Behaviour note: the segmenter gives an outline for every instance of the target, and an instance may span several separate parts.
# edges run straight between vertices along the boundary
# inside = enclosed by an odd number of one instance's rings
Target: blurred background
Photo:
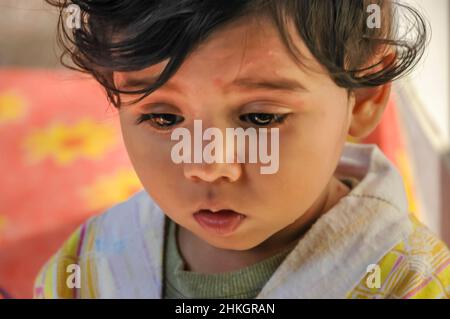
[[[64,69],[59,62],[59,50],[55,42],[57,13],[41,0],[0,0],[0,249],[0,298],[28,298],[32,296],[33,280],[39,269],[76,227],[86,219],[127,198],[140,189],[141,185],[132,168],[121,140],[116,110],[107,103],[105,94],[96,82],[86,76]],[[381,124],[372,135],[360,143],[376,143],[397,166],[403,176],[408,195],[410,211],[450,245],[450,0],[408,0],[428,18],[433,31],[432,39],[424,60],[410,77],[396,83],[393,95]]]

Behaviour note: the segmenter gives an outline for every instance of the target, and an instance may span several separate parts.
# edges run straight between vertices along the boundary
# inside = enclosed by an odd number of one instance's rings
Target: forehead
[[[174,82],[185,79],[191,82],[200,79],[217,86],[225,85],[239,78],[252,78],[256,77],[269,79],[277,76],[298,77],[300,73],[305,71],[292,56],[289,50],[285,45],[277,28],[271,18],[261,17],[246,17],[235,21],[214,32],[187,57],[178,71],[168,82]],[[168,60],[139,71],[115,73],[115,79],[124,84],[130,79],[154,78],[161,74]],[[287,26],[292,42],[301,53],[302,64],[308,66],[308,70],[319,69],[320,65],[315,60],[298,35],[293,24]]]

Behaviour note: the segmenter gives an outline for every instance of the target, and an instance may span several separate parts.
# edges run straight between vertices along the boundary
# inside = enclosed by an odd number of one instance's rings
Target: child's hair
[[[428,27],[423,17],[414,8],[388,0],[71,0],[45,0],[60,9],[58,39],[64,50],[60,61],[68,67],[92,74],[105,88],[110,102],[118,109],[121,105],[120,94],[143,94],[136,102],[142,99],[164,84],[174,75],[188,55],[212,33],[228,23],[245,16],[265,16],[273,19],[285,44],[294,58],[301,63],[300,53],[293,43],[287,29],[287,22],[292,21],[306,45],[313,55],[328,71],[331,77],[338,86],[351,90],[356,88],[378,86],[392,81],[409,72],[417,63],[423,54],[428,40]],[[134,91],[123,91],[116,88],[113,79],[113,71],[133,71],[140,70],[167,60],[168,64],[156,82],[148,88]],[[69,28],[66,23],[65,8],[72,4],[79,6],[81,19],[80,28]],[[370,4],[381,9],[381,25],[367,23],[371,14]],[[395,57],[385,64],[389,52],[395,53]],[[75,66],[64,61],[68,54]],[[373,60],[372,66],[366,64]],[[374,57],[379,57],[377,61],[373,61]],[[400,17],[405,18],[400,24]]]

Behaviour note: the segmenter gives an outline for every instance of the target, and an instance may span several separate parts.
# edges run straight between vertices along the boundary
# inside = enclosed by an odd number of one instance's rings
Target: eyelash
[[[162,130],[166,130],[176,124],[178,124],[184,121],[184,118],[180,116],[175,114],[163,113],[152,113],[148,114],[143,114],[139,116],[136,122],[137,126],[143,122],[149,122],[149,124],[158,129]],[[169,126],[158,126],[158,124],[156,124],[155,120],[160,119],[165,116],[175,118],[178,122],[174,124]],[[151,124],[152,120],[154,125]],[[159,127],[155,127],[155,125],[157,126]]]
[[[151,113],[147,114],[143,114],[138,117],[136,124],[138,125],[144,122],[149,122],[150,125],[156,129],[164,131],[164,130],[168,130],[174,126],[183,122],[184,118],[181,116],[175,114],[165,113]],[[268,117],[270,118],[265,120],[270,122],[266,123],[258,123],[260,124],[252,123],[257,127],[269,127],[275,124],[280,124],[284,123],[287,118],[290,114],[259,113],[248,113],[240,116],[239,115],[239,119],[244,122],[251,122],[248,117]],[[176,123],[163,125],[157,124],[156,120],[168,120],[163,117],[169,117]]]
[[[280,124],[284,123],[284,122],[289,115],[290,114],[285,114],[265,113],[248,113],[240,116],[238,118],[242,121],[249,122],[252,122],[247,119],[251,116],[257,116],[255,117],[262,116],[267,116],[272,117],[272,122],[265,124],[258,124],[260,125],[253,123],[253,124],[259,127],[268,127],[272,125]]]

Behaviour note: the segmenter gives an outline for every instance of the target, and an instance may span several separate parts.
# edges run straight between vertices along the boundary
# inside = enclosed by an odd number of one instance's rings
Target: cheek
[[[163,164],[167,162],[164,159],[167,152],[166,149],[170,148],[170,135],[164,136],[153,133],[146,122],[136,125],[133,121],[134,118],[130,113],[122,116],[120,120],[123,139],[130,158],[134,164],[141,164],[142,162],[153,163],[151,164],[158,163]]]
[[[304,147],[306,147],[305,151],[310,154],[313,160],[317,159],[321,162],[329,163],[338,160],[342,146],[345,141],[347,135],[348,109],[348,103],[346,91],[342,89],[330,90],[329,94],[315,96],[311,101],[311,112],[310,116],[305,117],[304,122],[299,127],[298,135],[302,136],[302,142]]]
[[[170,155],[170,136],[168,141],[164,138],[156,137],[152,136],[148,133],[141,133],[146,130],[131,130],[124,133],[124,139],[130,159],[137,174],[144,188],[162,209],[167,212],[178,209],[177,202],[173,200],[173,192],[180,192],[180,180],[182,177],[182,172],[171,162]]]
[[[153,189],[155,185],[159,185],[163,188],[164,184],[171,180],[176,171],[171,161],[170,154],[171,146],[170,135],[158,135],[143,127],[144,123],[137,125],[124,123],[124,121],[121,121],[123,139],[128,155],[133,166],[144,187]]]
[[[298,205],[306,210],[319,197],[329,182],[336,168],[345,140],[346,106],[341,103],[331,106],[318,108],[315,112],[300,114],[285,132],[280,132],[280,168],[278,173],[268,177],[268,183],[260,183],[260,185],[267,185],[273,195],[273,198],[280,198],[278,205]]]

